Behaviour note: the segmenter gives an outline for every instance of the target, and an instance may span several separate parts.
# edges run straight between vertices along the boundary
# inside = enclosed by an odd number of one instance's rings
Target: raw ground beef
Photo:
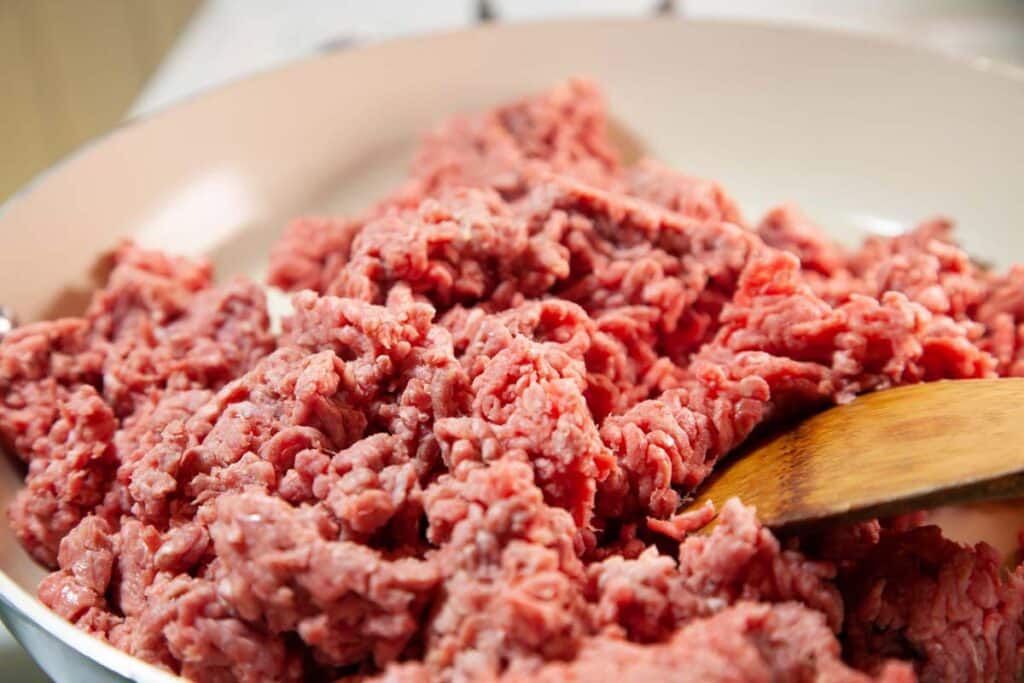
[[[1024,567],[1006,574],[992,547],[957,545],[916,516],[862,523],[780,540],[738,499],[723,504],[714,530],[700,531],[717,513],[711,507],[679,515],[680,502],[758,426],[888,387],[922,381],[1024,374],[1024,267],[999,275],[977,265],[955,244],[948,221],[934,219],[899,237],[874,237],[854,252],[834,244],[797,208],[785,205],[747,226],[736,203],[717,183],[677,173],[650,159],[623,166],[608,136],[604,103],[595,85],[576,79],[545,93],[483,114],[456,117],[426,136],[407,184],[359,217],[296,219],[271,252],[270,283],[296,292],[281,334],[272,336],[261,287],[241,280],[214,287],[209,266],[123,245],[108,283],[83,316],[18,328],[0,344],[0,439],[27,464],[26,485],[7,513],[26,550],[54,571],[40,584],[39,597],[64,618],[134,655],[197,681],[385,680],[390,681],[897,681],[1016,680],[1023,672]]]

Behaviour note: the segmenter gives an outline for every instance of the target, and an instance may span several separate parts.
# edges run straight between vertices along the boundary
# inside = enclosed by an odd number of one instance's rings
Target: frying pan
[[[938,211],[957,220],[962,242],[971,253],[1000,267],[1024,259],[1024,202],[1019,181],[1024,177],[1024,76],[1009,67],[957,59],[900,44],[839,33],[743,23],[657,20],[608,20],[489,26],[456,33],[418,37],[320,56],[210,92],[145,120],[131,121],[42,175],[0,209],[0,303],[14,308],[23,322],[79,312],[103,276],[102,257],[124,236],[151,247],[212,258],[221,277],[242,273],[261,278],[269,249],[287,218],[296,214],[354,211],[398,184],[420,131],[449,114],[488,106],[544,88],[573,74],[594,77],[607,92],[617,137],[627,150],[642,150],[692,174],[719,179],[736,196],[748,217],[755,218],[773,203],[794,200],[842,241],[855,241],[868,232],[892,232]],[[79,631],[37,602],[33,592],[44,571],[27,557],[5,523],[0,525],[0,617],[54,681],[178,680]],[[1023,516],[1012,508],[940,511],[948,535],[1012,547]],[[0,505],[7,506],[21,482],[14,459],[0,458]]]

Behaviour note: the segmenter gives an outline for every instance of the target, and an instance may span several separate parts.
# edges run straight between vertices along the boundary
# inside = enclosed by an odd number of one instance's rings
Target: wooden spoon
[[[694,510],[710,499],[718,508],[733,495],[756,507],[761,521],[772,528],[804,528],[826,521],[851,521],[973,501],[1024,497],[1024,378],[1008,379],[943,381],[907,386],[864,395],[849,404],[829,409],[767,438],[722,463],[688,507]]]

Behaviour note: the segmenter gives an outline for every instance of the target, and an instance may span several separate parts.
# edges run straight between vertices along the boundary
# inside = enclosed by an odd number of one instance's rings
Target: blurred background
[[[881,34],[978,60],[1000,62],[1024,73],[1024,0],[643,0],[220,0],[0,0],[0,154],[0,202],[7,198],[31,178],[88,141],[134,117],[149,114],[202,90],[325,50],[338,49],[410,33],[455,29],[487,21],[516,21],[583,16],[664,16],[668,19],[719,18],[784,22]],[[0,626],[0,681],[16,683],[46,680]]]
[[[0,0],[0,92],[4,93],[0,122],[3,162],[0,166],[0,202],[65,154],[130,117],[149,113],[201,90],[320,51],[411,33],[451,29],[475,24],[483,18],[506,21],[578,16],[662,14],[698,18],[733,18],[793,22],[894,35],[945,50],[1024,66],[1024,0],[653,0],[350,0]]]

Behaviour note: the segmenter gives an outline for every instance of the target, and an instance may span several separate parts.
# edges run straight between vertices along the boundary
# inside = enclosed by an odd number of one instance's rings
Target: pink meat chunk
[[[799,258],[802,269],[808,274],[812,273],[828,278],[823,282],[828,283],[833,276],[846,266],[847,257],[839,247],[827,239],[823,231],[794,205],[784,205],[774,208],[765,215],[757,228],[757,233],[768,246],[791,253]]]
[[[347,260],[353,238],[362,227],[360,221],[336,220],[321,218],[298,218],[289,223],[284,233],[271,251],[268,282],[285,290],[311,289],[323,292],[337,275],[337,271]]]
[[[744,221],[737,202],[716,182],[682,174],[652,159],[644,158],[625,170],[625,192],[632,196],[661,206],[669,210],[697,220],[720,221],[743,225]]]
[[[27,462],[32,457],[34,442],[48,434],[59,413],[59,403],[67,400],[74,389],[84,385],[98,385],[104,358],[103,352],[89,349],[89,325],[84,319],[63,319],[58,321],[35,323],[15,330],[5,337],[0,348],[0,389],[3,393],[3,402],[0,406],[0,430],[5,446]]]
[[[220,600],[246,621],[264,623],[271,633],[297,633],[318,660],[334,667],[370,660],[379,666],[396,659],[416,634],[426,606],[438,582],[438,567],[435,561],[404,558],[390,560],[362,544],[336,540],[339,531],[324,509],[316,507],[295,508],[279,498],[258,491],[221,495],[211,509],[200,512],[201,517],[211,517],[210,532],[219,563],[212,573]]]
[[[38,561],[47,566],[55,566],[61,539],[79,524],[80,520],[101,503],[116,464],[112,440],[116,427],[116,417],[91,386],[84,385],[58,406],[59,416],[54,422],[48,435],[36,440],[26,479],[26,487],[19,491],[13,503],[8,509],[8,518],[20,540]]]
[[[970,680],[1017,681],[1024,664],[1020,643],[1024,616],[1024,574],[1020,568],[1006,575],[997,551],[983,543],[968,548],[943,538],[938,527],[924,526],[905,530],[883,530],[865,543],[841,543],[837,559],[852,555],[857,558],[845,564],[838,581],[847,602],[847,623],[844,636],[847,656],[853,665],[869,671],[878,670],[882,658],[897,657],[917,662],[922,681]]]
[[[573,359],[559,349],[519,337],[488,361],[486,368],[473,379],[474,398],[471,417],[447,420],[439,426],[447,442],[448,466],[456,471],[465,460],[489,460],[496,456],[524,460],[532,465],[540,486],[550,503],[569,510],[577,524],[585,528],[592,517],[597,482],[605,478],[613,465],[612,454],[602,442],[596,426],[586,407],[582,363]],[[545,415],[543,424],[538,423],[536,415]]]
[[[482,676],[473,680],[513,683],[540,681],[554,683],[611,680],[633,683],[668,681],[683,683],[728,683],[736,681],[830,681],[839,683],[910,683],[915,680],[912,668],[906,663],[888,662],[876,676],[864,674],[845,665],[839,657],[840,646],[820,615],[798,604],[786,603],[774,607],[750,603],[740,603],[710,617],[692,622],[663,643],[643,645],[610,635],[590,637],[584,642],[576,659],[571,662],[550,662],[539,670],[526,673],[513,672],[500,676]],[[374,681],[385,683],[424,683],[435,680],[427,667],[413,664],[390,668]]]
[[[0,411],[0,432],[9,446],[23,458],[30,459],[36,439],[46,434],[59,413],[58,404],[79,386],[90,385],[98,389],[120,419],[127,417],[155,390],[218,387],[242,372],[273,347],[263,294],[257,285],[239,280],[219,289],[211,286],[209,264],[195,264],[185,260],[124,245],[114,254],[115,265],[107,286],[95,294],[85,317],[32,324],[10,334],[0,347],[0,386],[4,399]]]
[[[641,683],[659,680],[671,680],[683,683],[745,681],[834,681],[838,683],[901,683],[914,681],[913,671],[907,664],[890,662],[875,676],[866,675],[848,667],[839,657],[840,646],[820,615],[798,604],[786,603],[772,607],[760,604],[740,603],[707,618],[695,621],[675,632],[668,641],[655,645],[642,645],[615,638],[599,637],[588,640],[574,663],[551,663],[530,677],[507,676],[502,681],[574,681],[611,680]]]
[[[951,222],[934,218],[897,237],[871,237],[858,249],[841,248],[796,207],[782,205],[748,228],[736,203],[718,183],[676,172],[652,160],[620,161],[600,90],[579,79],[487,112],[455,117],[426,136],[406,184],[359,216],[295,219],[270,254],[270,283],[295,293],[279,334],[272,334],[261,287],[242,279],[214,286],[211,265],[122,245],[109,278],[82,316],[24,326],[0,341],[0,439],[27,467],[26,484],[6,513],[26,551],[53,571],[39,586],[39,599],[71,623],[131,654],[199,683],[320,680],[420,682],[493,681],[872,681],[1019,680],[1024,671],[1024,567],[1005,572],[991,547],[954,544],[916,514],[777,538],[741,500],[681,513],[681,503],[757,428],[890,387],[942,379],[1024,375],[1024,266],[999,274],[973,261],[953,238]]]
[[[508,196],[522,191],[529,185],[531,173],[539,169],[549,169],[601,185],[608,183],[618,170],[618,155],[608,139],[606,112],[602,95],[594,83],[576,78],[535,98],[527,98],[480,115],[456,116],[426,136],[412,168],[413,186],[421,196],[430,196],[445,187],[491,187]]]
[[[733,499],[723,507],[719,523],[710,535],[690,535],[679,545],[678,560],[649,548],[634,560],[613,556],[589,566],[590,594],[596,597],[595,619],[602,628],[612,625],[621,628],[630,639],[640,642],[658,642],[670,637],[680,626],[695,618],[714,614],[724,607],[744,600],[770,602],[799,601],[825,616],[830,627],[838,632],[843,618],[842,600],[832,580],[836,574],[831,563],[808,560],[798,552],[782,549],[777,539],[757,522],[755,511]]]
[[[463,475],[444,475],[427,493],[428,535],[440,548],[436,556],[446,597],[427,623],[425,663],[439,679],[474,680],[509,671],[532,671],[548,660],[572,658],[586,629],[586,605],[582,592],[584,568],[577,554],[576,527],[568,512],[545,504],[529,466],[508,458],[489,465],[469,468]]]

